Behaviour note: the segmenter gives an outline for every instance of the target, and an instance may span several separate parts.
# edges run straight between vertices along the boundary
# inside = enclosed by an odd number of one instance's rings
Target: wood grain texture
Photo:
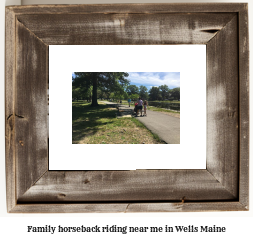
[[[248,210],[249,142],[249,88],[248,33],[247,4],[213,4],[150,4],[102,5],[62,5],[6,7],[6,159],[7,199],[9,212],[35,213],[54,212],[160,212]],[[183,43],[198,44],[207,44],[207,170],[158,170],[116,171],[47,171],[48,141],[47,108],[48,68],[48,44],[181,44]]]
[[[47,69],[47,46],[40,40],[35,37],[33,33],[28,30],[24,25],[17,21],[16,24],[17,33],[16,52],[17,57],[16,70],[15,113],[16,113],[15,126],[15,138],[17,165],[16,169],[17,183],[17,198],[23,194],[28,189],[48,170],[47,153],[48,148],[47,143]]]
[[[238,197],[238,177],[239,167],[238,169],[239,137],[238,131],[239,123],[239,109],[238,66],[238,40],[237,17],[235,16],[207,45],[207,169],[221,184],[236,197]]]
[[[149,14],[88,14],[68,14],[64,15],[60,14],[50,15],[28,15],[18,16],[18,20],[22,23],[44,42],[49,45],[118,45],[127,44],[131,45],[156,44],[205,44],[213,38],[217,32],[221,30],[232,18],[236,16],[236,13],[221,14],[207,13],[205,14]]]
[[[147,14],[173,13],[175,14],[180,13],[197,13],[218,12],[222,13],[231,12],[237,12],[244,8],[247,4],[241,3],[193,3],[189,4],[181,3],[157,3],[153,4],[107,4],[67,5],[42,5],[36,6],[32,5],[20,6],[13,6],[9,7],[16,15],[35,14],[88,14],[101,13],[106,14],[125,13],[134,14],[138,13]]]
[[[194,212],[198,212],[225,211],[247,211],[247,210],[241,203],[237,202],[232,202],[226,201],[228,202],[206,202],[198,203],[200,202],[190,203],[169,203],[171,204],[165,203],[157,203],[151,204],[153,203],[139,204],[129,204],[126,212]]]
[[[5,93],[6,97],[5,98],[5,138],[6,168],[6,184],[7,206],[7,211],[10,211],[16,204],[16,196],[15,192],[16,188],[15,173],[15,159],[14,154],[15,156],[14,138],[15,134],[14,132],[15,120],[14,101],[13,94],[14,96],[15,74],[15,29],[15,18],[13,12],[6,8],[6,21],[5,32],[6,36],[5,45],[6,52],[7,52],[5,60]]]
[[[249,153],[249,46],[248,23],[248,5],[244,5],[244,8],[238,13],[239,21],[239,74],[239,119],[240,125],[239,132],[240,130],[239,139],[239,156],[240,160],[239,169],[239,201],[247,207],[249,206]]]
[[[173,202],[167,203],[163,202],[157,203],[99,203],[67,204],[52,204],[48,203],[36,204],[26,204],[18,205],[10,212],[15,213],[126,213],[159,212],[193,212],[232,211],[247,211],[241,203],[237,202],[199,202],[191,203]]]
[[[139,170],[135,171],[96,171],[78,172],[56,171],[58,172],[49,171],[31,188],[23,196],[19,198],[19,202],[47,202],[94,201],[157,201],[161,200],[180,201],[183,199],[187,201],[222,200],[232,200],[236,198],[206,170],[154,170],[150,171],[146,170]]]

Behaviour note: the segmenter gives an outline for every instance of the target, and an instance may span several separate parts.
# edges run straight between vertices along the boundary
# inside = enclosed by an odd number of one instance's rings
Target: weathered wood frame
[[[132,212],[209,211],[248,210],[249,196],[249,79],[248,4],[216,3],[214,4],[166,4],[100,5],[64,5],[18,6],[6,7],[6,149],[7,211],[15,213],[76,212]],[[207,44],[207,170],[148,170],[126,171],[48,171],[47,97],[48,77],[48,49],[50,44],[82,45],[98,44]],[[195,155],[189,155],[190,160]]]

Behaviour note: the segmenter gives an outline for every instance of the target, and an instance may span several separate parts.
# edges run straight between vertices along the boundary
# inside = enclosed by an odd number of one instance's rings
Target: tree
[[[91,86],[93,86],[92,97],[92,102],[91,106],[96,106],[98,105],[97,100],[97,90],[100,89],[108,94],[108,91],[114,91],[118,93],[124,93],[124,88],[129,84],[129,80],[125,78],[128,77],[128,73],[124,72],[75,72],[75,77],[72,78],[72,85],[75,86],[79,85],[81,87],[86,89],[90,87]]]
[[[170,91],[168,86],[166,85],[162,85],[158,87],[160,88],[159,89],[161,93],[162,100],[164,100],[169,97],[169,91]]]
[[[97,93],[98,99],[99,97],[102,101],[103,98],[107,98],[107,93],[100,88],[98,88]]]
[[[72,86],[72,98],[73,100],[77,100],[77,101],[81,99],[82,95],[81,90],[82,89],[78,88]]]
[[[147,101],[148,97],[148,90],[146,86],[141,85],[140,87],[139,85],[139,94],[142,99],[146,99]]]
[[[131,97],[131,95],[135,94],[139,94],[139,88],[135,85],[131,85],[127,86],[126,90],[127,94]]]
[[[161,100],[162,96],[161,98],[161,93],[158,87],[152,87],[149,91],[149,100],[153,101],[156,100]]]
[[[79,97],[83,99],[87,99],[87,101],[89,101],[91,100],[92,92],[91,94],[92,88],[92,87],[90,83],[86,80],[83,80],[81,77],[75,76],[73,77],[72,78],[72,94],[76,95],[77,91],[73,89],[78,89]]]
[[[175,98],[173,99],[180,100],[180,87],[178,87],[171,90],[171,96]]]
[[[139,95],[137,94],[132,94],[131,97],[132,100],[137,100],[139,97]]]
[[[114,93],[110,93],[109,98],[114,100],[115,96]]]
[[[118,100],[122,100],[124,97],[124,93],[119,92],[115,92],[115,98]]]
[[[84,100],[86,99],[87,101],[91,101],[92,91],[92,86],[87,89],[86,89],[80,87],[76,87],[72,86],[72,99],[75,100]]]

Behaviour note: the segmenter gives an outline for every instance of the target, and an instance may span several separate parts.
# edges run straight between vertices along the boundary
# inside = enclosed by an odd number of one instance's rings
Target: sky
[[[135,85],[139,87],[141,85],[145,86],[149,89],[148,90],[153,86],[157,87],[165,84],[166,85],[170,88],[168,89],[172,89],[176,87],[180,87],[180,72],[127,72],[129,73],[129,77],[126,79],[130,80],[130,84]]]
[[[149,90],[152,86],[156,86],[157,87],[165,84],[166,85],[170,88],[168,89],[172,89],[176,87],[180,87],[180,72],[127,72],[129,73],[129,77],[128,78],[131,82],[129,83],[138,86],[142,85],[147,87]]]

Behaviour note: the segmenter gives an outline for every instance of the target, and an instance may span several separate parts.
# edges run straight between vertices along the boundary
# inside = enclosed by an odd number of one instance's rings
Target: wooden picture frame
[[[200,4],[129,4],[107,5],[61,5],[15,6],[6,7],[6,107],[5,111],[6,129],[6,170],[7,192],[7,211],[13,213],[33,213],[62,212],[66,213],[101,212],[151,212],[222,211],[247,211],[249,202],[249,55],[248,28],[248,5],[243,3],[202,3]],[[125,171],[48,171],[48,127],[47,123],[48,105],[47,91],[48,85],[48,67],[49,45],[60,45],[109,45],[126,44],[130,45],[157,44],[206,44],[207,66],[207,161],[205,170],[147,170]],[[189,159],[195,156],[189,155]]]

